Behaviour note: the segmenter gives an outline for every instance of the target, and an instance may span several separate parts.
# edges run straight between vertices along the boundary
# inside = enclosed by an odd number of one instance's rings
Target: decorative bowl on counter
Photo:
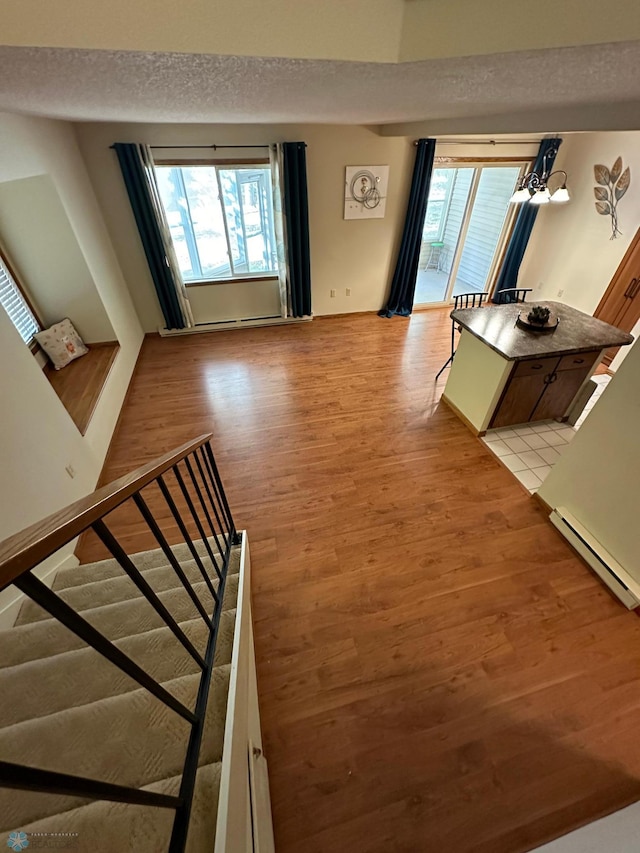
[[[526,329],[531,331],[542,332],[555,330],[558,325],[559,319],[558,315],[552,312],[547,306],[532,306],[527,314],[520,313],[517,318],[517,324]]]

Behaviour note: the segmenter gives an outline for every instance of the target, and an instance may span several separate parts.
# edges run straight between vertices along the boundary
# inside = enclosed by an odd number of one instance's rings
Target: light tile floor
[[[597,387],[574,427],[554,421],[545,421],[489,431],[481,439],[487,446],[527,489],[532,493],[537,490],[555,463],[569,444],[603,392],[611,378],[607,373],[592,377]]]

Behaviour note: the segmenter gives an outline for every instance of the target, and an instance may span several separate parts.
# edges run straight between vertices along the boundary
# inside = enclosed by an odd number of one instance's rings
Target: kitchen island
[[[442,398],[476,434],[483,434],[487,429],[550,419],[565,419],[574,401],[595,370],[608,347],[629,345],[633,340],[631,335],[562,303],[544,301],[453,310],[450,316],[462,331],[444,393]],[[525,319],[534,304],[547,307],[559,320],[554,330],[534,331],[521,327],[517,321],[520,314]]]

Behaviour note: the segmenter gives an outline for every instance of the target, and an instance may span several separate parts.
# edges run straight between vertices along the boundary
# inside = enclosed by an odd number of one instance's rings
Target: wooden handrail
[[[150,483],[182,459],[212,438],[211,432],[189,442],[82,498],[0,543],[0,589],[2,589],[26,571],[33,568],[79,535],[96,521],[116,508],[135,493]]]

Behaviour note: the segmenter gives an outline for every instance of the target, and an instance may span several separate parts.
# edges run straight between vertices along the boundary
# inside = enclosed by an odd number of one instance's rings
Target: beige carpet
[[[14,628],[0,632],[0,754],[4,760],[166,793],[177,793],[190,728],[189,724],[29,600],[24,602]],[[113,559],[59,571],[52,588],[69,604],[189,708],[194,708],[199,682],[199,667]],[[79,851],[158,853],[167,849],[174,811],[0,788],[0,839],[16,831],[25,832],[33,847],[55,841],[59,848],[68,838],[68,849]],[[238,585],[239,549],[235,549],[226,586],[187,849],[199,853],[213,849]],[[205,654],[207,627],[160,549],[133,555],[133,560],[199,652]],[[187,547],[175,546],[174,552],[209,614],[214,601]],[[219,583],[201,542],[197,547],[216,589]]]

